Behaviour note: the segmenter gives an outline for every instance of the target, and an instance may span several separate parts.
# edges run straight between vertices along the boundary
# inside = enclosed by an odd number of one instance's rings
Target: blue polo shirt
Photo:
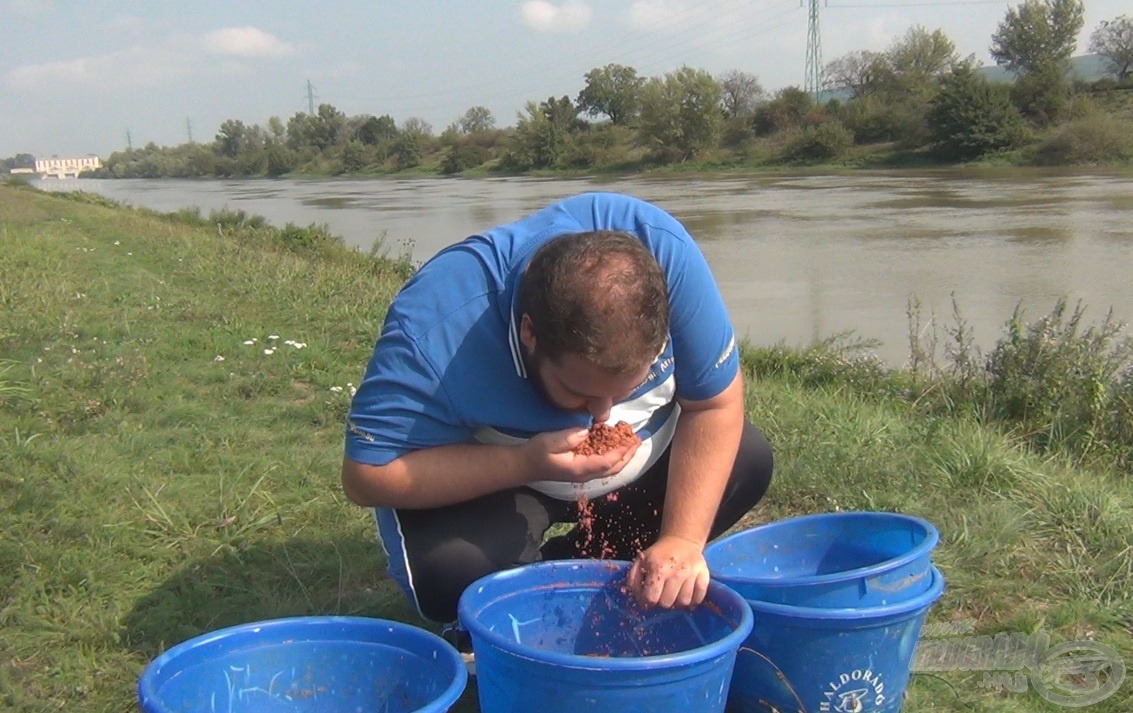
[[[517,444],[538,433],[590,425],[590,415],[560,410],[549,403],[526,371],[519,341],[518,287],[528,260],[543,243],[565,233],[617,229],[637,236],[653,253],[666,274],[670,305],[670,334],[665,348],[652,365],[648,376],[626,400],[614,405],[609,422],[627,421],[644,443],[620,474],[583,485],[551,482],[535,483],[533,487],[562,499],[601,495],[634,480],[656,461],[670,441],[680,413],[675,399],[702,400],[719,394],[735,377],[739,364],[733,328],[706,261],[691,236],[673,216],[642,200],[613,193],[588,193],[566,199],[518,221],[470,237],[441,251],[422,267],[393,300],[348,417],[345,452],[352,461],[381,466],[410,451],[463,442]]]

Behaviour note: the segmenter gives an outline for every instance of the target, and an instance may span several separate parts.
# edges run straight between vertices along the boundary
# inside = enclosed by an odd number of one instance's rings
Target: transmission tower
[[[822,88],[822,67],[819,14],[819,0],[806,0],[809,6],[808,19],[808,35],[804,87],[806,91],[811,93],[817,102]]]
[[[307,80],[307,95],[309,107],[309,114],[314,117],[315,114],[315,97],[314,88],[310,80]]]
[[[186,128],[188,139],[188,143],[191,144],[193,143],[191,120],[187,118],[186,121]]]

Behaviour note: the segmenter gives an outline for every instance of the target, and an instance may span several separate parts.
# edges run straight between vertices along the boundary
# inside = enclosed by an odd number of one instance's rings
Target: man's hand
[[[659,606],[665,608],[698,606],[707,594],[710,577],[702,546],[689,540],[673,536],[662,536],[656,543],[639,554],[633,562],[628,575],[627,585],[640,604],[645,607]]]
[[[589,435],[588,429],[570,429],[540,434],[530,439],[524,446],[530,465],[531,481],[547,480],[580,483],[611,476],[620,472],[634,455],[638,447],[638,443],[624,445],[600,455],[583,455],[573,452]]]

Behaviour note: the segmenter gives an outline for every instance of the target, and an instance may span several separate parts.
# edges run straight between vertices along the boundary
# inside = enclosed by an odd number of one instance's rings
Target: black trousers
[[[529,488],[500,491],[470,501],[434,509],[395,510],[402,541],[396,550],[404,555],[409,576],[402,585],[425,617],[438,623],[455,621],[459,597],[468,584],[490,573],[541,560],[595,557],[630,560],[658,539],[667,483],[669,449],[637,480],[607,496],[601,496],[586,505],[587,525],[544,541],[545,534],[554,523],[580,523],[579,505],[575,502],[559,500]],[[745,423],[739,451],[709,536],[715,538],[732,526],[762,498],[770,483],[773,467],[772,449],[764,435],[753,425]]]

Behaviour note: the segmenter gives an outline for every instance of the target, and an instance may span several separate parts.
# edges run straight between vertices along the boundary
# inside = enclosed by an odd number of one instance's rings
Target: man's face
[[[528,374],[551,404],[564,410],[581,413],[589,413],[596,422],[604,422],[609,419],[611,410],[614,404],[628,397],[648,376],[650,364],[644,364],[638,369],[612,374],[597,366],[585,358],[575,354],[568,354],[554,361],[538,350],[529,319],[525,314],[520,331]]]
[[[568,354],[556,361],[549,358],[536,349],[525,354],[528,373],[547,399],[558,408],[579,413],[589,413],[596,422],[606,422],[614,404],[628,397],[642,383],[649,373],[649,364],[637,370],[612,375],[579,355]]]

